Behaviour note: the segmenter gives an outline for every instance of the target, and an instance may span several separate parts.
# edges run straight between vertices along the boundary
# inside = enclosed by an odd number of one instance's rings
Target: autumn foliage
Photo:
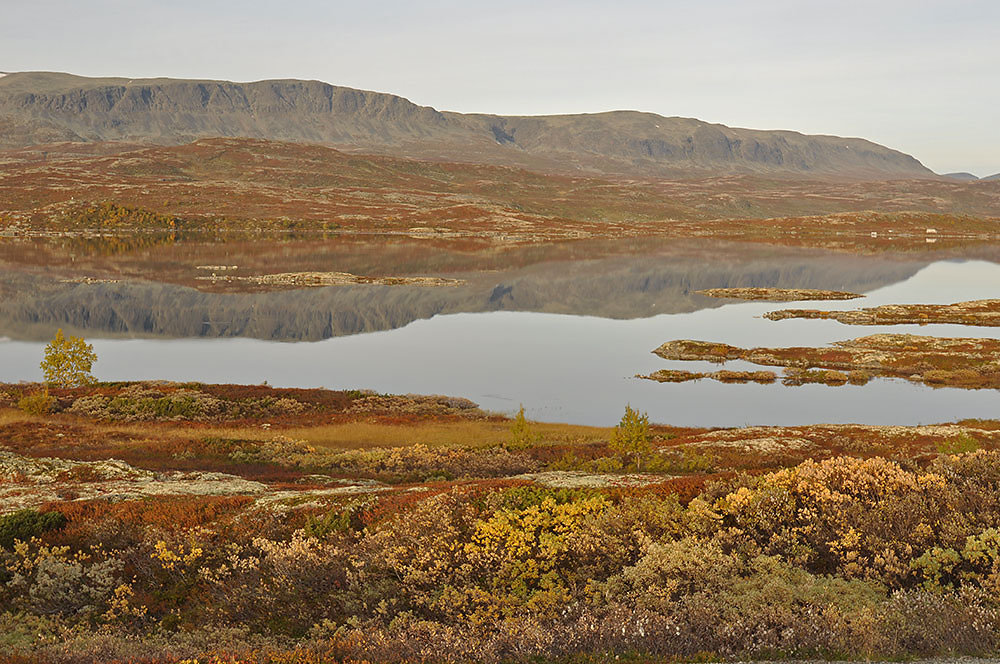
[[[1000,464],[995,421],[912,428],[815,427],[689,430],[652,426],[634,410],[614,429],[588,432],[604,438],[554,442],[552,425],[530,422],[530,446],[511,445],[512,425],[454,400],[245,386],[145,383],[51,389],[58,408],[44,418],[15,411],[19,386],[0,392],[0,499],[13,506],[43,494],[31,508],[0,513],[0,661],[270,662],[489,662],[801,658],[857,658],[995,654],[1000,647]],[[407,445],[343,448],[292,436],[329,435],[329,422],[352,419],[414,437]],[[496,443],[459,445],[418,442],[428,417],[462,431],[496,431]]]
[[[92,345],[87,343],[81,338],[71,336],[67,338],[60,328],[54,337],[44,349],[44,357],[40,365],[46,383],[60,387],[76,387],[94,383],[96,379],[90,374],[93,364],[98,359]]]
[[[97,629],[98,640],[78,640],[73,648],[125,648],[135,658],[162,652],[150,633],[169,638],[174,652],[198,658],[228,645],[244,661],[269,661],[244,638],[278,657],[291,638],[305,661],[352,659],[378,661],[485,661],[606,653],[691,657],[707,651],[724,657],[807,656],[829,653],[850,657],[992,651],[1000,644],[1000,606],[996,600],[1000,565],[1000,454],[981,450],[957,456],[942,456],[923,469],[879,458],[837,458],[711,484],[685,507],[673,495],[542,488],[528,485],[480,490],[461,486],[406,502],[377,495],[340,498],[304,521],[245,497],[55,505],[69,524],[14,544],[0,555],[0,602],[8,610],[4,624],[27,643],[48,630]],[[16,614],[24,626],[10,628]]]

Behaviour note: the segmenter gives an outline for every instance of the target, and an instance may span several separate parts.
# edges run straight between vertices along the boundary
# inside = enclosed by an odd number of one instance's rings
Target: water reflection
[[[779,249],[759,245],[650,241],[555,243],[541,247],[443,249],[400,239],[366,244],[338,239],[315,244],[292,242],[271,246],[265,243],[154,247],[111,258],[76,255],[70,264],[56,260],[54,247],[45,244],[8,251],[0,262],[0,335],[29,340],[48,339],[58,326],[87,337],[243,337],[287,341],[308,341],[399,328],[417,320],[448,314],[499,311],[545,312],[627,319],[722,306],[722,302],[694,294],[695,290],[714,287],[773,286],[867,291],[906,279],[926,264],[926,259],[850,256],[807,250]],[[464,279],[461,287],[349,286],[268,292],[204,292],[213,286],[196,280],[199,265],[235,265],[245,273],[306,270],[343,271],[371,275],[433,275]],[[66,283],[83,275],[93,283]]]
[[[248,339],[98,340],[94,343],[100,359],[94,370],[102,380],[156,378],[213,382],[262,382],[283,386],[365,387],[384,392],[438,393],[469,397],[490,409],[511,412],[522,402],[531,418],[605,425],[616,423],[626,403],[649,412],[653,421],[684,425],[731,426],[758,424],[803,424],[824,423],[917,424],[976,417],[996,417],[1000,410],[1000,392],[933,389],[905,382],[877,380],[863,387],[729,385],[708,381],[680,384],[660,384],[629,377],[671,365],[649,352],[665,340],[695,337],[746,346],[812,345],[886,331],[953,336],[1000,336],[1000,328],[966,328],[954,326],[847,327],[834,321],[794,320],[776,322],[757,318],[762,313],[785,305],[770,303],[738,303],[687,312],[623,320],[604,317],[524,312],[458,313],[419,320],[399,329],[293,344]],[[936,262],[905,280],[873,290],[864,301],[817,303],[827,309],[895,303],[945,303],[958,300],[1000,297],[1000,266],[990,262]],[[16,341],[0,344],[0,380],[37,379],[42,343]],[[704,284],[689,280],[685,289],[701,288]],[[816,287],[844,287],[843,281]]]

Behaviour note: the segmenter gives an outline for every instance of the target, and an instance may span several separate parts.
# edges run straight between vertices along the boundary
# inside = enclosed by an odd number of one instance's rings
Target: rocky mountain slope
[[[431,159],[521,166],[538,170],[676,177],[747,173],[857,179],[934,178],[934,174],[913,157],[862,139],[804,135],[795,132],[737,129],[696,120],[629,111],[557,116],[506,116],[441,112],[393,95],[334,86],[319,81],[277,80],[242,83],[203,80],[92,78],[45,72],[24,72],[0,76],[0,149],[63,141],[117,141],[179,144],[207,136],[252,137],[327,144],[353,150]]]

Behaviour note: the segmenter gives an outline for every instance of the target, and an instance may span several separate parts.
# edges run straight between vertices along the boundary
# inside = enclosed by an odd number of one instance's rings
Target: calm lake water
[[[712,381],[663,385],[631,376],[668,367],[698,369],[708,364],[667,362],[650,353],[663,342],[686,337],[745,346],[817,345],[882,332],[1000,338],[1000,329],[938,325],[879,327],[845,326],[833,321],[806,320],[770,321],[759,317],[767,311],[783,307],[837,309],[893,303],[942,303],[1000,297],[1000,265],[981,261],[934,262],[902,281],[868,292],[865,299],[843,302],[801,303],[734,303],[695,311],[621,320],[591,316],[506,311],[439,315],[391,330],[292,343],[240,338],[210,339],[93,339],[100,360],[93,371],[102,380],[153,379],[231,383],[269,383],[274,386],[357,388],[396,393],[445,394],[470,398],[490,410],[512,413],[522,402],[531,419],[600,425],[616,424],[627,403],[648,413],[654,422],[682,425],[723,426],[832,423],[913,424],[1000,417],[1000,391],[933,389],[897,380],[876,380],[865,386],[726,385]],[[38,380],[43,342],[0,341],[0,381]],[[731,368],[750,365],[733,361]]]

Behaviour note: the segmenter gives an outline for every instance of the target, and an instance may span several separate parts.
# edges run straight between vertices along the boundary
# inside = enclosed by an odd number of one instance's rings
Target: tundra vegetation
[[[547,424],[489,414],[463,399],[230,385],[102,383],[50,389],[51,411],[40,415],[16,409],[24,385],[0,385],[0,653],[5,661],[279,662],[582,661],[667,661],[724,658],[852,658],[995,653],[1000,647],[1000,422],[976,421],[921,427],[808,426],[712,430],[663,427],[629,407],[618,427],[606,429]]]
[[[1000,186],[996,182],[958,183],[930,179],[891,181],[802,180],[753,176],[723,176],[700,179],[628,179],[580,174],[566,175],[499,166],[435,162],[394,157],[348,154],[328,147],[244,138],[207,138],[186,145],[142,147],[125,144],[93,144],[92,150],[66,143],[40,153],[32,149],[5,152],[0,177],[6,195],[0,203],[0,235],[55,238],[113,235],[120,249],[135,250],[154,243],[174,244],[182,233],[241,233],[259,239],[263,233],[414,235],[456,245],[473,239],[498,246],[588,238],[709,238],[863,252],[934,251],[996,243]]]

